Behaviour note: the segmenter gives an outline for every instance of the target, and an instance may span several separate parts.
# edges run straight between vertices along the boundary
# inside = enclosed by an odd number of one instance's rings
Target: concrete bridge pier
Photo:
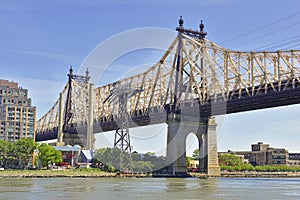
[[[220,169],[218,159],[217,143],[216,130],[217,125],[214,117],[212,117],[207,120],[205,124],[202,124],[202,128],[203,132],[198,133],[199,145],[199,171],[207,173],[210,176],[220,176]]]
[[[179,114],[170,114],[168,117],[167,152],[167,156],[168,172],[173,176],[187,176],[186,157],[186,139],[189,134],[193,133],[197,136],[199,143],[199,171],[206,173],[210,176],[220,176],[220,170],[218,162],[216,131],[217,124],[215,122],[215,118],[213,117],[206,119],[201,119],[200,122],[195,122],[191,119],[181,119]]]
[[[167,158],[168,172],[173,176],[186,176],[187,174],[186,161],[186,153],[185,155],[186,149],[186,137],[187,135],[185,130],[183,126],[183,124],[181,124],[180,115],[171,113],[168,117],[168,121],[167,146]]]

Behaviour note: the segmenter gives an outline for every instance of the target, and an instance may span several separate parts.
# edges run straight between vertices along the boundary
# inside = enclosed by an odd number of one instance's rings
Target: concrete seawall
[[[90,178],[113,177],[126,177],[130,178],[133,177],[137,178],[158,177],[171,178],[174,177],[169,175],[163,174],[160,175],[156,174],[154,175],[150,173],[129,173],[125,174],[119,173],[111,173],[99,171],[87,171],[65,170],[8,170],[0,171],[0,178],[52,178],[56,177],[63,178],[61,177],[70,178]],[[199,173],[191,173],[185,177],[202,178],[218,177],[225,178],[275,178],[300,177],[300,172],[226,172],[222,171],[220,176],[208,176],[207,174]]]
[[[259,177],[263,178],[274,177],[300,177],[300,172],[221,172],[221,177],[255,177],[259,178]]]

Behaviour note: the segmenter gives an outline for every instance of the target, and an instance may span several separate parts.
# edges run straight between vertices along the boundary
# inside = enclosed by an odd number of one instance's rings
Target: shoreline
[[[254,172],[248,171],[250,172],[221,172],[221,176],[223,177],[234,178],[271,178],[300,178],[300,172]]]
[[[176,178],[176,177],[166,174],[137,173],[126,173],[128,174],[106,172],[95,170],[88,171],[66,170],[5,170],[0,172],[0,178],[106,178],[104,177],[122,178]],[[300,178],[300,172],[228,172],[222,171],[220,176],[208,176],[207,174],[199,173],[190,173],[185,177],[196,178],[255,178]]]

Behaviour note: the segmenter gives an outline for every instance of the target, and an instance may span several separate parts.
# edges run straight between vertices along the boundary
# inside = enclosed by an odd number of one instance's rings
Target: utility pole
[[[127,101],[132,97],[142,91],[137,89],[132,89],[129,84],[122,85],[120,81],[113,83],[113,87],[114,87],[111,91],[110,95],[107,97],[103,103],[107,102],[114,103],[118,105],[118,112],[115,118],[118,128],[116,129],[114,143],[114,152],[118,149],[118,155],[114,156],[114,162],[119,162],[120,171],[124,171],[131,166],[131,151],[132,149],[130,141],[129,128],[129,117],[127,111]]]

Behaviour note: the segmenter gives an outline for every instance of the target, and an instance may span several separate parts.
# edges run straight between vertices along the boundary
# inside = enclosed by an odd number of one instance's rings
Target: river
[[[300,199],[300,178],[211,178],[207,179],[187,178],[0,178],[0,199],[28,199],[32,200],[49,199],[78,199],[82,200],[89,199],[125,199],[152,200],[169,199],[173,200],[180,199],[204,199],[213,200],[252,199]]]

